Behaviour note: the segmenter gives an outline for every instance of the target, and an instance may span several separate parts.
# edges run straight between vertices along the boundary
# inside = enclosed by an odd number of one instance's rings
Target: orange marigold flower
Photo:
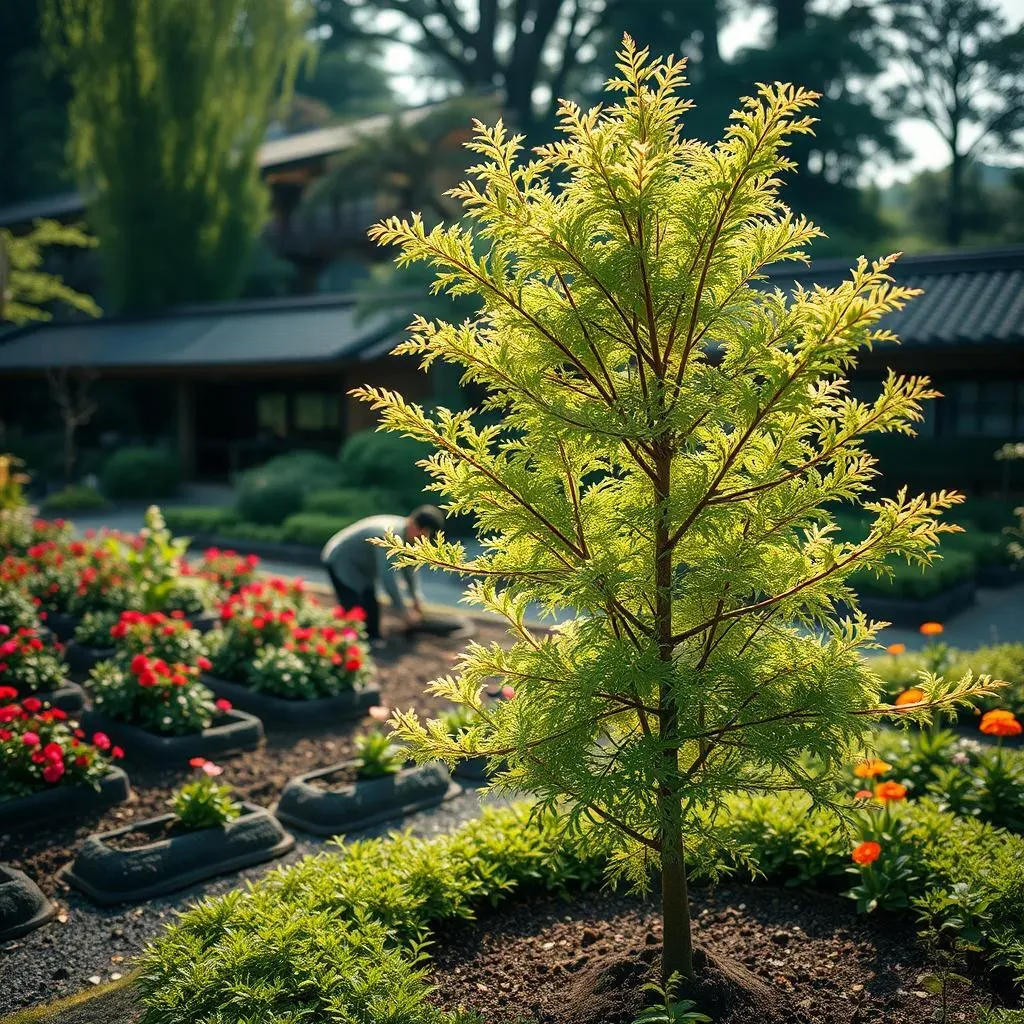
[[[861,789],[856,792],[854,798],[857,800],[867,800],[872,798],[874,793],[869,789]]]
[[[1019,736],[1022,732],[1022,726],[1013,713],[1002,709],[987,712],[983,715],[979,727],[981,732],[987,735],[1002,737]]]
[[[886,648],[887,653],[894,656],[905,653],[907,647],[902,643],[893,643]]]
[[[858,778],[867,779],[882,775],[891,770],[892,766],[883,760],[879,759],[866,759],[855,766],[853,770],[854,775]]]
[[[925,636],[935,636],[940,635],[944,632],[944,628],[942,624],[937,622],[924,622],[919,628],[919,632]]]
[[[904,799],[907,793],[907,787],[892,780],[881,783],[875,787],[874,795],[880,802],[885,803],[892,801],[898,801]]]
[[[917,704],[925,700],[926,696],[925,692],[919,688],[914,687],[904,691],[895,699],[895,707],[904,707]]]
[[[879,843],[872,841],[866,841],[861,843],[852,851],[851,856],[854,862],[860,865],[865,866],[873,864],[879,857],[881,853],[881,847]]]

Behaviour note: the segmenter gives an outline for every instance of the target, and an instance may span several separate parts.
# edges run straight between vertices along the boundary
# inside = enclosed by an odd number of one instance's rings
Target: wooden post
[[[177,445],[183,482],[194,478],[196,469],[195,405],[194,396],[194,382],[187,379],[179,379],[177,386]]]

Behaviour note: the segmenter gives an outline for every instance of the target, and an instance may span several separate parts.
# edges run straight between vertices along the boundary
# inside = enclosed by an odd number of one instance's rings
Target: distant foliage
[[[176,455],[161,449],[140,447],[120,448],[113,453],[102,466],[100,477],[103,493],[114,499],[144,500],[172,497],[177,491],[180,480],[180,465]]]

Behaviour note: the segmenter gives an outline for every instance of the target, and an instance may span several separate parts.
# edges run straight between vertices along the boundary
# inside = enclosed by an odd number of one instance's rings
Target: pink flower
[[[224,698],[220,698],[215,701],[215,705],[217,709],[225,713],[231,711],[233,707],[232,703],[228,700]]]
[[[223,768],[210,761],[206,761],[202,766],[202,770],[207,776],[216,777],[223,773]]]
[[[111,741],[105,733],[97,732],[93,736],[92,741],[95,746],[101,750],[105,751],[110,749],[111,745]]]
[[[26,731],[22,736],[22,740],[23,744],[29,747],[33,747],[39,745],[40,742],[40,738],[38,734],[32,731]]]
[[[516,696],[516,692],[514,688],[508,685],[506,685],[501,688],[500,693],[503,698],[507,700],[511,700]]]
[[[124,754],[124,750],[119,746],[113,746],[110,752],[112,758],[117,759],[123,759],[125,755]]]
[[[390,716],[390,710],[387,706],[376,705],[368,708],[368,713],[370,717],[377,721],[384,722],[388,720]]]

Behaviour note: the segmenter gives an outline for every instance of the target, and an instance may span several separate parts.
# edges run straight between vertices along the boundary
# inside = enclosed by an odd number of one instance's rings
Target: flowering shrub
[[[75,629],[73,638],[77,643],[87,647],[103,650],[112,647],[114,643],[111,634],[111,630],[119,621],[119,615],[112,611],[95,611],[86,613]]]
[[[17,702],[18,693],[9,687],[0,687],[0,800],[26,795],[54,785],[95,784],[109,771],[110,759],[123,757],[123,751],[101,733],[94,734],[91,744],[60,709],[47,707],[31,696]]]
[[[128,656],[143,654],[169,662],[209,668],[209,663],[205,657],[205,646],[201,633],[193,628],[182,612],[176,610],[169,615],[159,612],[142,613],[135,611],[124,611],[109,631],[107,646],[112,643],[118,654]]]
[[[67,674],[60,644],[47,645],[34,629],[23,627],[13,631],[5,624],[0,626],[0,688],[6,689],[13,687],[23,693],[41,693],[54,690],[65,681]]]
[[[224,770],[201,756],[190,760],[190,766],[199,771],[199,777],[194,781],[186,784],[175,793],[170,801],[170,805],[180,824],[184,829],[195,830],[221,826],[240,816],[242,809],[241,804],[232,798],[230,786],[215,783],[214,779]]]
[[[338,629],[332,626],[316,627],[293,626],[286,640],[279,646],[262,646],[246,671],[245,681],[252,689],[282,697],[296,699],[309,699],[332,696],[350,690],[370,673],[371,665],[365,643],[358,640],[358,633],[350,627]]]
[[[230,705],[218,705],[211,691],[199,680],[199,668],[182,664],[170,664],[163,659],[137,654],[127,663],[119,659],[98,664],[90,671],[90,683],[95,707],[115,720],[131,724],[161,735],[180,735],[196,733],[210,727],[221,710],[230,710]]]
[[[183,566],[182,573],[198,575],[211,581],[226,595],[231,595],[257,581],[259,557],[254,555],[242,556],[232,550],[223,550],[212,547],[205,550],[201,559],[194,567]]]
[[[9,626],[12,630],[24,627],[36,629],[41,625],[39,615],[36,604],[23,592],[10,583],[0,582],[0,623]]]
[[[215,607],[219,598],[218,588],[210,581],[200,577],[182,575],[170,581],[161,589],[159,598],[150,599],[147,603],[151,607],[156,603],[167,612],[179,611],[187,616],[197,616]]]

